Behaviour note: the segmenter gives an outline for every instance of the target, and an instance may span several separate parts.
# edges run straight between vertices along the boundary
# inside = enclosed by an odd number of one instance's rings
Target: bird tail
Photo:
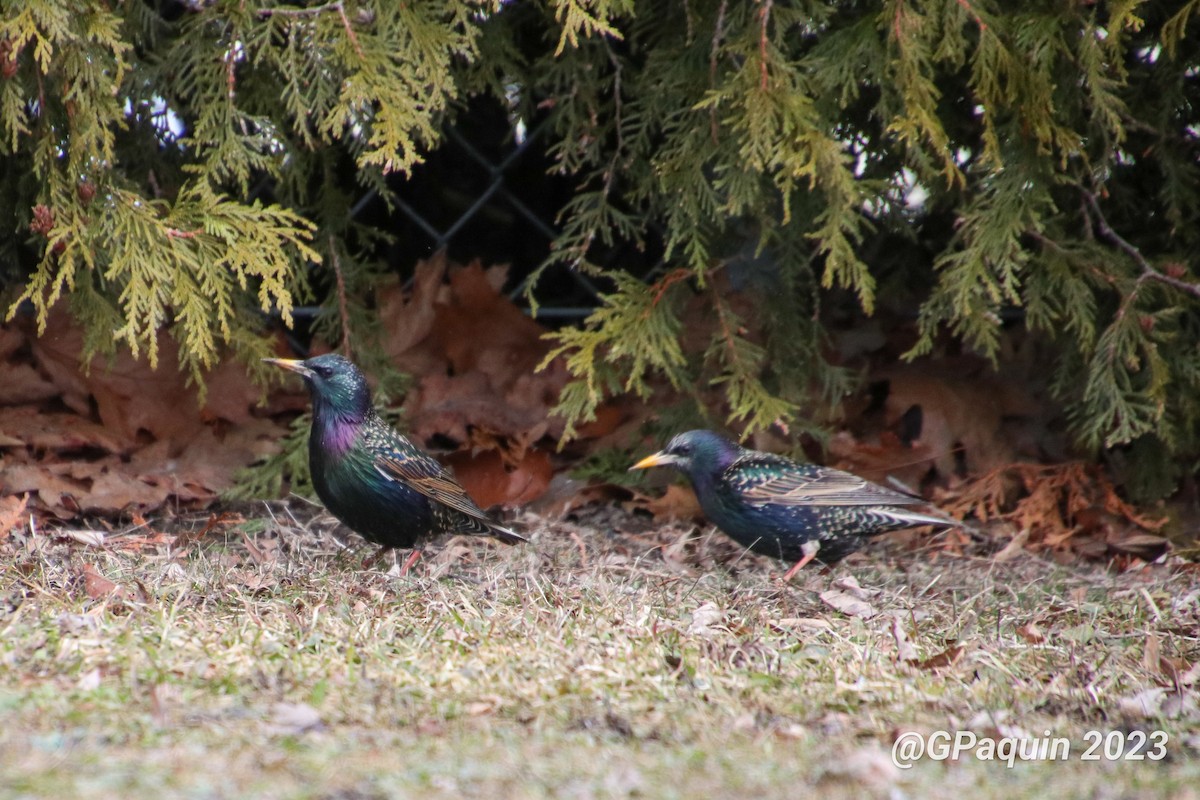
[[[912,511],[902,508],[879,509],[879,513],[896,522],[908,526],[916,526],[931,525],[941,527],[963,527],[963,522],[946,516],[940,516]]]
[[[508,545],[514,545],[528,542],[527,538],[507,528],[493,522],[488,521],[487,526],[489,535]]]

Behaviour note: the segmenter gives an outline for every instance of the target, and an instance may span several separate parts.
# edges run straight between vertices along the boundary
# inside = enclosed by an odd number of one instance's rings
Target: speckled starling
[[[784,577],[785,582],[814,557],[830,564],[856,550],[868,536],[919,525],[954,525],[951,520],[911,511],[903,507],[923,503],[922,499],[896,492],[840,470],[796,462],[778,455],[746,449],[710,431],[696,430],[676,435],[663,450],[639,461],[631,470],[670,465],[688,476],[707,519],[742,545],[758,553],[797,562]]]
[[[341,355],[331,354],[303,360],[265,359],[266,362],[300,374],[309,388],[313,406],[309,446],[309,460],[314,488],[328,510],[351,529],[384,548],[412,548],[427,536],[444,533],[492,536],[511,545],[526,539],[491,520],[471,499],[451,474],[438,462],[384,422],[372,405],[369,387],[357,367]],[[406,572],[421,551],[415,550],[401,571]]]

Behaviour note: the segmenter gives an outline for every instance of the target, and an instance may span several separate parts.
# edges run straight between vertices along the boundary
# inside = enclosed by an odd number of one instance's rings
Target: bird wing
[[[481,510],[454,478],[439,462],[413,448],[410,454],[388,453],[376,453],[374,461],[375,469],[388,480],[401,482],[435,502],[461,513],[477,523],[479,533],[489,532],[493,536],[508,544],[528,542],[527,538],[497,523]]]
[[[726,479],[739,489],[740,496],[750,503],[795,506],[903,505],[924,503],[923,499],[891,490],[847,472],[810,464],[801,464],[777,455],[761,453],[750,453],[734,461],[725,472]]]
[[[432,500],[477,519],[490,522],[484,513],[444,467],[432,458],[422,455],[408,455],[396,453],[376,454],[374,463],[376,470],[388,480],[399,481]]]

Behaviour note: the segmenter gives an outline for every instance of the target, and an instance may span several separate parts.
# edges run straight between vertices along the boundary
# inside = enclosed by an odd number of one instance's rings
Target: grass
[[[785,565],[745,554],[722,538],[673,525],[652,530],[644,520],[601,508],[579,523],[524,519],[533,545],[514,549],[452,539],[403,578],[360,566],[370,550],[347,551],[329,534],[328,517],[301,523],[275,505],[271,514],[177,549],[165,543],[128,549],[132,536],[110,536],[104,549],[15,531],[0,547],[0,797],[324,798],[443,797],[795,797],[807,792],[836,797],[1005,797],[1017,794],[1195,796],[1200,777],[1193,662],[1200,661],[1200,596],[1190,564],[1156,565],[1122,574],[1060,566],[1026,553],[1006,561],[882,542],[827,573],[807,569],[788,587],[776,580]],[[920,760],[911,770],[895,769],[887,753],[900,731],[970,730],[979,736],[1060,736],[1072,741],[1072,760],[1052,763]],[[1086,731],[1158,731],[1170,736],[1164,761],[1082,762]],[[832,592],[863,597],[878,613],[868,619],[834,610]]]

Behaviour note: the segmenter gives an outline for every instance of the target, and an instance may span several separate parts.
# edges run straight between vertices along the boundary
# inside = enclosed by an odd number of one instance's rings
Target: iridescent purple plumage
[[[331,354],[300,361],[267,358],[268,362],[303,375],[313,400],[313,419],[309,443],[309,459],[314,486],[321,500],[333,515],[365,538],[387,548],[411,548],[424,538],[441,532],[491,536],[509,544],[525,541],[521,536],[494,522],[477,506],[444,467],[386,424],[372,406],[369,388],[360,371],[348,359]]]

